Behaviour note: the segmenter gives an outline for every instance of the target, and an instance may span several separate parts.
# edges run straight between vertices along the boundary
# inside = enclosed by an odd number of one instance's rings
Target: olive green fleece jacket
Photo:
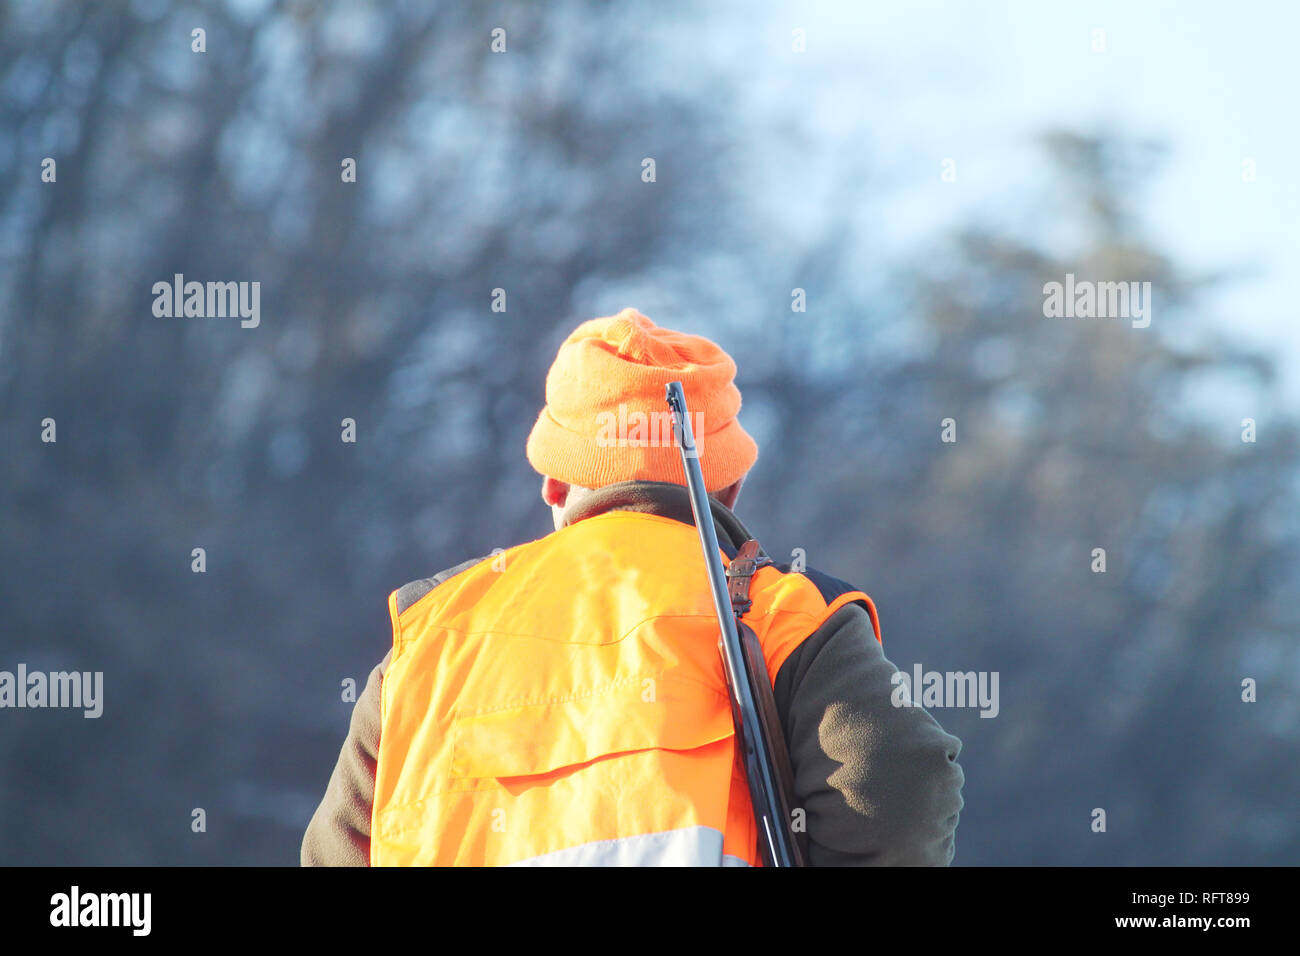
[[[922,708],[893,705],[895,667],[885,656],[863,606],[851,603],[835,612],[789,656],[774,680],[774,693],[793,767],[796,804],[805,809],[810,864],[815,866],[948,865],[953,859],[964,775],[957,758],[963,745]],[[301,848],[301,865],[368,866],[373,793],[381,727],[380,708],[381,683],[389,660],[388,654],[372,671],[352,714],[350,728],[323,799],[308,826]],[[564,511],[564,525],[612,509],[654,513],[693,524],[686,487],[658,482],[624,482],[596,490]],[[711,499],[720,544],[733,550],[751,536],[730,510]],[[478,562],[480,557],[406,586],[398,591],[398,610],[408,607],[434,587]],[[810,569],[805,572],[825,593],[851,590],[849,586]]]

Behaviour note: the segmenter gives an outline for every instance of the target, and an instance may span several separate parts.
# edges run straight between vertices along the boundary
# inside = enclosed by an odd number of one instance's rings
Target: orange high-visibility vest
[[[474,565],[436,587],[399,615],[395,591],[389,600],[395,644],[382,684],[382,718],[369,853],[372,865],[758,865],[757,833],[742,767],[733,757],[734,731],[718,643],[718,626],[695,527],[654,514],[616,511],[591,517]],[[876,612],[867,594],[852,590],[827,601],[809,577],[766,566],[751,580],[752,607],[743,619],[757,632],[773,680],[787,657],[837,609],[855,600],[867,607],[879,640]]]

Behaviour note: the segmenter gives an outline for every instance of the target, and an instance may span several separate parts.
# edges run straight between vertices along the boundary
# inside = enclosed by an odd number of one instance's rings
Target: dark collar
[[[594,490],[565,509],[562,518],[565,526],[599,514],[615,511],[631,511],[658,515],[695,526],[687,487],[673,483],[652,481],[626,481],[605,486]],[[732,557],[739,546],[752,537],[734,513],[711,496],[709,500],[721,547]]]

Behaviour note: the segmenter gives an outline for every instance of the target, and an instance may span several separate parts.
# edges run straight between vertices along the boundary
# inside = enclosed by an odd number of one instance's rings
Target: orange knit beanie
[[[665,396],[666,383],[682,381],[707,490],[713,493],[737,481],[752,467],[759,449],[737,420],[742,398],[733,381],[737,367],[728,354],[709,340],[660,327],[630,307],[617,315],[585,321],[564,341],[546,378],[546,405],[527,440],[528,461],[539,473],[573,485],[595,488],[625,480],[651,480],[685,484],[680,454],[674,442]]]

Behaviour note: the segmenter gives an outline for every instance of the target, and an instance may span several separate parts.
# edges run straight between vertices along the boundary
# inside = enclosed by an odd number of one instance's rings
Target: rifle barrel
[[[761,677],[748,674],[735,614],[730,599],[715,526],[681,383],[672,381],[666,387],[666,399],[673,418],[674,432],[682,459],[694,518],[701,540],[714,605],[720,628],[720,644],[736,730],[737,745],[742,748],[747,782],[760,834],[759,844],[765,864],[769,866],[794,866],[796,857],[788,822],[783,819],[772,746],[765,736],[750,681]],[[769,680],[765,672],[760,679]]]

